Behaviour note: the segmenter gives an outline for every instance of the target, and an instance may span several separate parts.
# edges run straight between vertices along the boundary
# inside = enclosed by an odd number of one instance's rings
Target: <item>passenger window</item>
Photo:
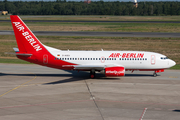
[[[126,59],[129,60],[129,58]]]
[[[95,60],[95,58],[92,59]]]
[[[124,60],[124,58],[121,59]]]
[[[56,58],[55,59],[56,61]]]
[[[64,58],[61,59],[64,60]]]
[[[69,60],[69,58],[66,59]]]
[[[98,60],[98,58],[95,59]]]
[[[93,58],[89,59],[92,60],[92,59]]]
[[[118,59],[121,60],[121,58]]]
[[[82,60],[82,58],[79,59]]]
[[[125,59],[126,61],[126,58]]]
[[[77,58],[74,59],[77,60]]]
[[[134,58],[131,59],[134,60]]]

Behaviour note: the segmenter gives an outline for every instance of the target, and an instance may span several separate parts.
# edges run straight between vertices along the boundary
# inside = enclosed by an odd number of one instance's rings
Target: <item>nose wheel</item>
[[[90,73],[90,78],[92,78],[92,80],[95,76],[95,70],[91,70]]]

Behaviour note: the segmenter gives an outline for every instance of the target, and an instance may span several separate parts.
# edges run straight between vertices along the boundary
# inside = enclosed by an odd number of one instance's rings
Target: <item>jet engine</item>
[[[104,70],[105,73],[105,76],[124,76],[125,74],[125,68],[121,66],[116,66],[118,67],[109,67],[105,68],[105,72]]]

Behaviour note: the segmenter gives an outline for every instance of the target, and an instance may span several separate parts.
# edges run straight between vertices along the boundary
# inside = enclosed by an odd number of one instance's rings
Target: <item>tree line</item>
[[[180,15],[180,2],[139,2],[137,8],[134,7],[132,2],[118,2],[120,1],[112,2],[108,2],[100,1],[92,2],[89,4],[87,4],[81,1],[82,2],[78,2],[70,1],[66,2],[66,0],[59,0],[46,2],[42,1],[29,1],[31,2],[23,1],[11,1],[3,0],[5,1],[0,1],[0,10],[8,11],[10,14],[23,15],[133,15],[131,16],[139,15],[143,16],[152,15]]]

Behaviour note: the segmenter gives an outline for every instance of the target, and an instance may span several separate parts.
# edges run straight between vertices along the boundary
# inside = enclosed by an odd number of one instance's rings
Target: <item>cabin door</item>
[[[151,64],[154,65],[156,61],[156,59],[155,55],[151,55]]]

